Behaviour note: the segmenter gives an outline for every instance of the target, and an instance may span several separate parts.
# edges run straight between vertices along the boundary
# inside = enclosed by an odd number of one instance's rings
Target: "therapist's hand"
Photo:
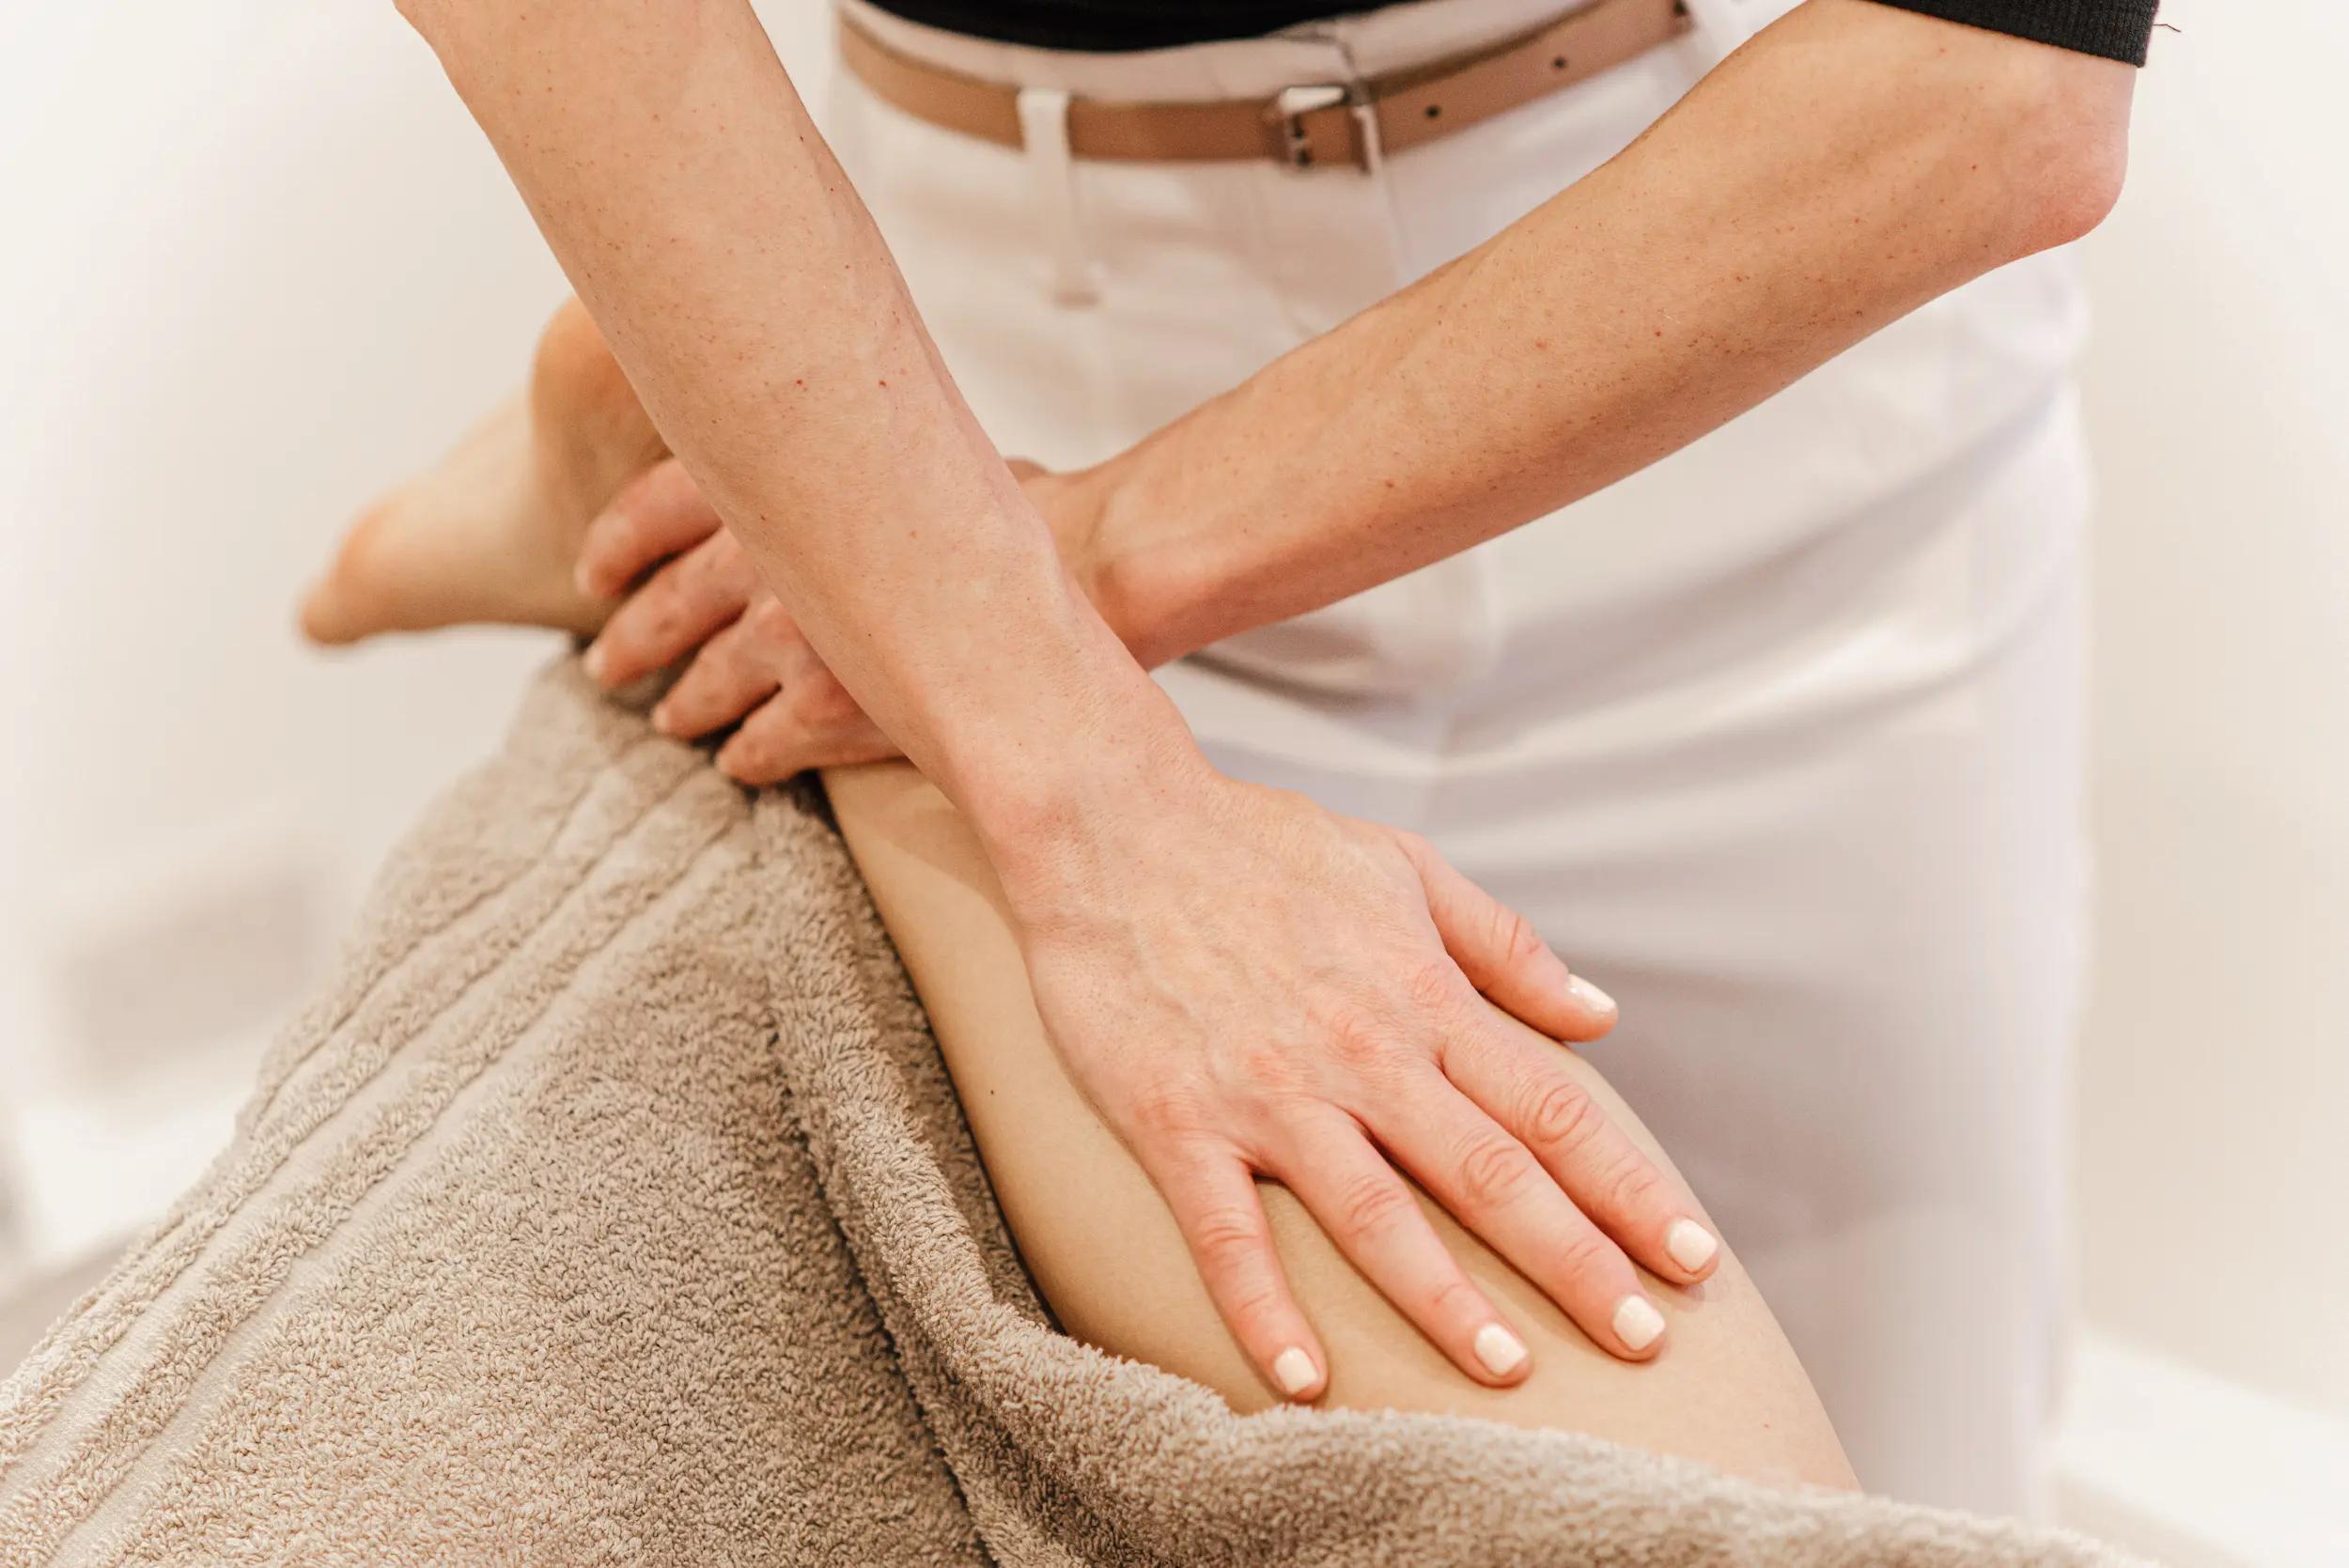
[[[852,765],[894,757],[899,753],[828,669],[680,464],[671,457],[625,486],[584,533],[576,571],[579,589],[595,598],[619,600],[587,652],[586,672],[609,690],[656,671],[691,660],[651,716],[657,729],[691,740],[737,725],[714,757],[720,770],[748,786],[772,784],[812,768]],[[1031,462],[1012,458],[1009,465],[1055,534],[1064,561],[1088,589],[1089,522],[1074,485]]]
[[[1613,1003],[1570,972],[1518,916],[1492,900],[1413,835],[1330,814],[1301,796],[1225,779],[1190,753],[1187,760],[1103,785],[1072,815],[1102,814],[1114,826],[1055,831],[1051,853],[997,858],[1043,1020],[1081,1087],[1132,1151],[1170,1205],[1222,1317],[1267,1378],[1294,1398],[1319,1392],[1328,1363],[1285,1282],[1254,1187],[1259,1174],[1285,1185],[1367,1278],[1470,1377],[1493,1386],[1518,1382],[1530,1369],[1523,1341],[1446,1250],[1403,1172],[1561,1306],[1597,1345],[1625,1359],[1654,1355],[1665,1327],[1632,1264],[1679,1283],[1710,1272],[1715,1250],[1688,1202],[1563,1068],[1561,1051],[1506,1024],[1486,1001],[1557,1040],[1592,1040],[1613,1025]]]
[[[1397,1168],[1551,1296],[1603,1349],[1628,1359],[1654,1355],[1663,1331],[1631,1263],[1678,1283],[1709,1274],[1717,1249],[1681,1195],[1546,1050],[1497,1020],[1487,1001],[1560,1041],[1592,1041],[1614,1025],[1614,1004],[1571,973],[1518,916],[1490,899],[1414,836],[1330,814],[1304,798],[1226,780],[1189,751],[1086,819],[1095,831],[1049,835],[1058,847],[999,867],[1013,899],[1040,1013],[1072,1075],[1167,1198],[1220,1312],[1268,1382],[1292,1397],[1312,1398],[1326,1385],[1328,1359],[1287,1290],[1254,1190],[1259,1174],[1287,1185],[1376,1285],[1472,1378],[1509,1385],[1529,1372],[1520,1339],[1451,1257]],[[692,662],[654,713],[660,728],[689,738],[739,723],[716,762],[746,784],[896,754],[808,644],[674,460],[640,475],[588,529],[580,586],[602,598],[626,593],[589,654],[591,675],[614,687],[690,656]],[[1081,503],[1055,474],[1015,465],[1081,583],[1089,547]]]

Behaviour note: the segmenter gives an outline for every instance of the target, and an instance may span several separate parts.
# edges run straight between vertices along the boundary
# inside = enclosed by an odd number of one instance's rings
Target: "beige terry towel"
[[[533,689],[500,755],[452,791],[397,852],[333,984],[274,1049],[230,1150],[0,1390],[0,1563],[1315,1564],[2092,1564],[2122,1560],[2077,1539],[1848,1497],[1778,1494],[1590,1439],[1454,1420],[1283,1411],[1239,1420],[1206,1390],[1056,1335],[1018,1265],[932,1042],[844,850],[809,795],[744,794],[558,666]]]

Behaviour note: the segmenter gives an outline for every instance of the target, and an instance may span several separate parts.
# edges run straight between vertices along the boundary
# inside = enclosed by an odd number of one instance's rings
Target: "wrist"
[[[1168,699],[1128,660],[1141,690],[1119,699],[1119,711],[1098,722],[1072,724],[1048,746],[1004,753],[959,803],[974,829],[1018,924],[1024,930],[1049,929],[1098,904],[1101,892],[1126,883],[1147,854],[1136,847],[1187,801],[1197,801],[1219,778]]]
[[[1015,910],[1056,897],[1066,868],[1090,842],[1121,836],[1117,822],[1147,810],[1168,783],[1212,772],[1178,712],[1085,597],[1080,563],[1063,563],[1051,606],[1029,623],[1030,639],[1044,645],[1027,658],[986,660],[998,678],[1013,664],[1023,670],[1013,686],[982,674],[986,694],[941,704],[933,726],[935,743],[925,768],[970,821]],[[1021,474],[1021,485],[1034,495],[1036,475]]]
[[[1152,477],[1154,449],[1163,435],[1092,468],[1062,474],[1038,470],[1021,474],[1022,488],[1050,527],[1071,576],[1108,626],[1145,670],[1195,651],[1212,638],[1193,637],[1188,629],[1204,574],[1195,551],[1171,540],[1167,520],[1177,513]]]

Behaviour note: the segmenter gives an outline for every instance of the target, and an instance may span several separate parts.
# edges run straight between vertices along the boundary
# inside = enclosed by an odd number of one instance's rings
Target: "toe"
[[[385,629],[374,570],[388,505],[380,504],[362,516],[343,540],[325,572],[307,589],[299,610],[299,627],[305,639],[322,645],[345,645]]]

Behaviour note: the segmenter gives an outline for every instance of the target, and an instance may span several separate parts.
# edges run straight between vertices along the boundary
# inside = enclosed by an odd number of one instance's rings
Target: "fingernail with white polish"
[[[665,735],[673,733],[674,723],[674,715],[664,703],[657,706],[650,711],[649,722],[654,729]]]
[[[1665,1234],[1665,1248],[1670,1256],[1684,1269],[1693,1273],[1703,1268],[1712,1260],[1718,1250],[1718,1242],[1710,1233],[1693,1220],[1683,1218],[1672,1222]]]
[[[1568,988],[1581,1004],[1595,1012],[1604,1013],[1615,1011],[1616,1003],[1605,991],[1579,975],[1572,975],[1567,982]]]
[[[601,680],[606,660],[605,651],[600,644],[591,644],[582,658],[582,668],[592,679]]]
[[[1477,1331],[1472,1345],[1475,1356],[1490,1374],[1498,1378],[1513,1373],[1526,1358],[1527,1352],[1522,1343],[1507,1328],[1497,1323],[1487,1323]]]
[[[1635,1352],[1645,1349],[1662,1334],[1666,1326],[1661,1314],[1652,1303],[1641,1295],[1626,1296],[1619,1303],[1612,1317],[1612,1327],[1626,1347]]]
[[[1283,1393],[1292,1398],[1300,1397],[1318,1381],[1318,1371],[1311,1356],[1300,1347],[1291,1346],[1282,1350],[1273,1362],[1272,1369],[1275,1379]]]

